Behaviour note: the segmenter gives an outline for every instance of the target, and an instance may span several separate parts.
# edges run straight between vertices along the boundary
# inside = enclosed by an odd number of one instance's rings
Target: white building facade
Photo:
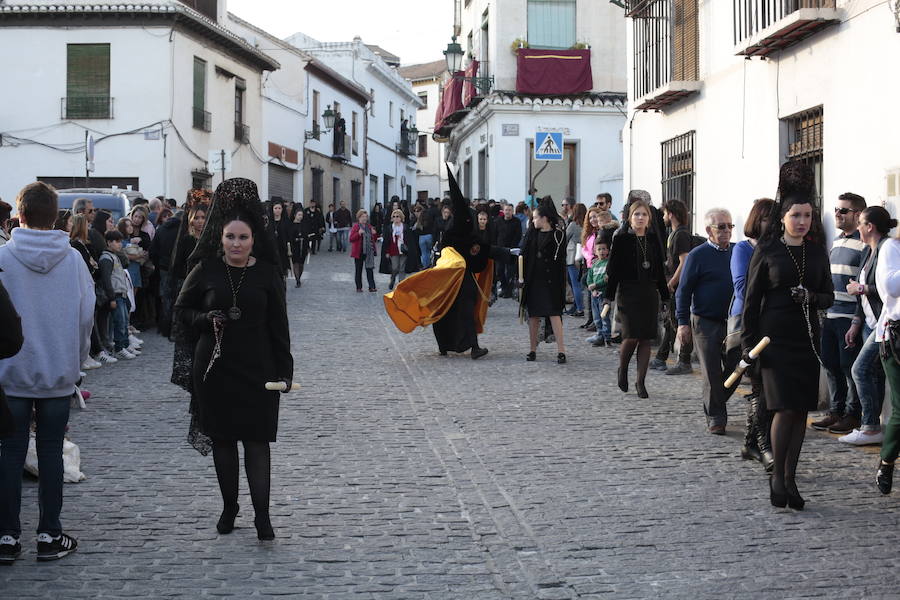
[[[86,185],[86,142],[93,138],[93,171],[89,173],[91,186],[139,189],[146,196],[164,195],[182,200],[191,187],[214,187],[222,177],[208,168],[209,151],[224,151],[231,156],[231,170],[225,177],[243,176],[258,181],[263,163],[262,104],[261,81],[265,72],[277,70],[278,62],[223,27],[224,3],[203,3],[204,13],[172,0],[145,0],[138,5],[99,0],[48,3],[40,6],[20,0],[8,0],[0,6],[0,49],[8,59],[1,70],[6,89],[16,91],[0,95],[0,196],[11,199],[26,184],[38,178],[61,188]]]
[[[801,159],[815,168],[826,231],[834,231],[831,207],[839,194],[850,191],[863,195],[870,204],[884,204],[896,215],[900,191],[900,119],[891,102],[900,95],[900,80],[891,73],[892,58],[900,55],[899,18],[888,3],[877,0],[789,0],[764,13],[762,0],[703,2],[695,0],[645,0],[626,3],[629,75],[629,125],[626,129],[625,186],[648,189],[656,202],[670,198],[683,199],[691,208],[694,230],[702,229],[702,216],[710,207],[730,207],[739,232],[755,197],[775,197],[779,166],[788,159]]]
[[[465,76],[494,79],[490,81],[476,79],[460,103],[455,100],[459,84],[448,78],[444,83],[444,103],[434,137],[448,144],[447,157],[456,167],[463,192],[468,198],[505,199],[514,203],[524,199],[533,182],[539,196],[551,195],[557,203],[567,196],[590,206],[598,193],[610,193],[618,206],[623,201],[621,131],[625,124],[624,109],[626,84],[625,61],[625,37],[621,25],[621,9],[604,2],[588,0],[472,0],[459,6],[454,31],[466,54]],[[563,133],[563,160],[550,163],[533,160],[533,146],[537,134],[545,132]],[[530,64],[546,63],[546,72],[535,79]],[[574,71],[569,67],[577,61],[581,65]]]
[[[408,132],[413,129],[420,102],[411,85],[397,71],[396,66],[388,64],[381,55],[357,38],[347,43],[322,43],[300,32],[287,38],[287,42],[309,54],[325,65],[368,93],[368,104],[365,116],[364,139],[359,140],[363,143],[364,168],[367,178],[363,187],[363,206],[369,209],[377,202],[387,203],[395,195],[402,199],[414,199],[417,165],[415,145]]]
[[[450,189],[444,165],[445,145],[435,141],[433,137],[435,121],[435,110],[441,99],[441,83],[446,72],[446,61],[443,59],[433,62],[407,66],[400,69],[400,74],[411,83],[413,91],[422,103],[417,112],[416,123],[418,129],[416,153],[418,159],[416,185],[415,191],[417,198],[441,198]]]

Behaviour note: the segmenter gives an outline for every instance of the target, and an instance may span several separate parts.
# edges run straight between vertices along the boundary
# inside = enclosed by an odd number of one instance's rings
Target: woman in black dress
[[[527,361],[535,361],[538,341],[538,334],[542,319],[549,318],[558,348],[557,363],[562,364],[566,363],[566,358],[561,315],[565,307],[565,292],[566,254],[565,233],[559,228],[559,217],[553,204],[542,201],[534,211],[531,226],[527,232],[522,251],[524,284],[520,296],[520,305],[527,315],[529,327],[530,350],[526,357]]]
[[[637,349],[637,376],[635,387],[639,397],[648,398],[645,379],[649,364],[652,340],[657,336],[660,298],[668,300],[669,294],[663,266],[662,252],[655,233],[650,229],[651,212],[649,204],[642,200],[636,200],[628,207],[628,217],[630,228],[620,230],[613,238],[607,270],[608,280],[606,295],[606,302],[616,302],[623,340],[620,349],[618,375],[618,386],[624,392],[628,392],[628,381],[627,370],[632,356]]]
[[[216,191],[208,223],[189,262],[194,265],[183,286],[175,306],[177,317],[196,332],[198,337],[194,355],[192,377],[198,423],[202,433],[212,439],[213,457],[224,505],[216,530],[223,534],[231,533],[238,510],[238,485],[239,467],[237,441],[243,441],[246,472],[255,513],[255,524],[259,540],[272,540],[274,536],[269,516],[270,470],[270,443],[276,439],[280,393],[264,389],[266,381],[283,381],[289,390],[293,371],[284,291],[276,252],[263,224],[262,211],[254,183],[245,179],[231,179],[222,183]]]
[[[271,203],[269,210],[268,221],[268,229],[274,240],[276,245],[281,276],[286,278],[290,262],[288,256],[288,246],[291,240],[290,232],[291,226],[290,217],[285,214],[283,201],[279,199],[274,199]]]
[[[758,359],[767,408],[776,412],[771,425],[770,438],[775,461],[770,481],[770,501],[775,506],[802,509],[805,503],[796,486],[796,469],[805,434],[808,412],[817,408],[820,370],[818,309],[827,309],[833,302],[833,287],[828,256],[825,248],[820,218],[815,205],[814,177],[810,168],[798,162],[789,162],[782,167],[779,189],[779,200],[774,206],[768,227],[753,253],[747,274],[742,336],[743,360],[751,364],[748,353],[765,335],[772,341]]]

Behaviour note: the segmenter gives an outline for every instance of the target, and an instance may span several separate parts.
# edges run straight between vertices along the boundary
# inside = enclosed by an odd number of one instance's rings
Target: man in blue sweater
[[[708,432],[724,436],[727,422],[726,402],[729,394],[724,386],[723,359],[722,347],[727,330],[728,309],[733,293],[733,287],[730,266],[732,247],[730,241],[734,225],[730,213],[726,209],[716,208],[706,212],[705,219],[708,242],[693,249],[688,255],[683,268],[677,289],[676,306],[679,337],[683,345],[692,339],[699,359],[703,381],[704,410],[707,418]]]

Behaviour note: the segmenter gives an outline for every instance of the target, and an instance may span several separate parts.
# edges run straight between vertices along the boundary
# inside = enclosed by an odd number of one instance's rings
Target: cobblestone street
[[[258,543],[246,481],[242,481],[238,529],[223,537],[214,530],[221,505],[211,458],[198,455],[186,442],[188,398],[169,381],[172,347],[153,332],[146,332],[143,356],[89,372],[87,387],[95,394],[84,411],[73,409],[69,433],[80,449],[86,482],[65,485],[64,529],[79,539],[78,552],[56,563],[36,563],[33,533],[37,522],[36,481],[27,479],[23,501],[23,558],[0,572],[2,598],[151,598],[248,597],[488,599],[651,598],[898,598],[898,495],[882,497],[874,486],[875,453],[838,444],[836,437],[809,431],[802,457],[799,486],[808,501],[805,512],[772,509],[763,467],[740,459],[746,403],[738,396],[730,401],[731,422],[725,438],[706,434],[698,376],[669,377],[653,371],[648,379],[649,401],[619,391],[615,383],[616,351],[585,345],[579,319],[566,318],[569,364],[557,366],[555,345],[539,347],[537,363],[526,363],[527,329],[517,321],[515,302],[501,299],[491,310],[481,342],[491,353],[475,363],[466,355],[440,357],[430,328],[403,336],[386,317],[381,296],[388,279],[379,275],[379,294],[355,294],[349,257],[325,252],[313,257],[300,290],[287,282],[296,377],[304,389],[282,398],[279,440],[273,447],[272,513],[276,542]]]

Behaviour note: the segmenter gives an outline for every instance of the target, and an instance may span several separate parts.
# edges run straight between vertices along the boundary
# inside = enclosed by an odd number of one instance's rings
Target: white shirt
[[[885,242],[880,251],[876,271],[876,283],[879,294],[883,302],[883,308],[876,327],[876,341],[885,341],[885,328],[887,320],[900,320],[900,240],[890,239]]]

